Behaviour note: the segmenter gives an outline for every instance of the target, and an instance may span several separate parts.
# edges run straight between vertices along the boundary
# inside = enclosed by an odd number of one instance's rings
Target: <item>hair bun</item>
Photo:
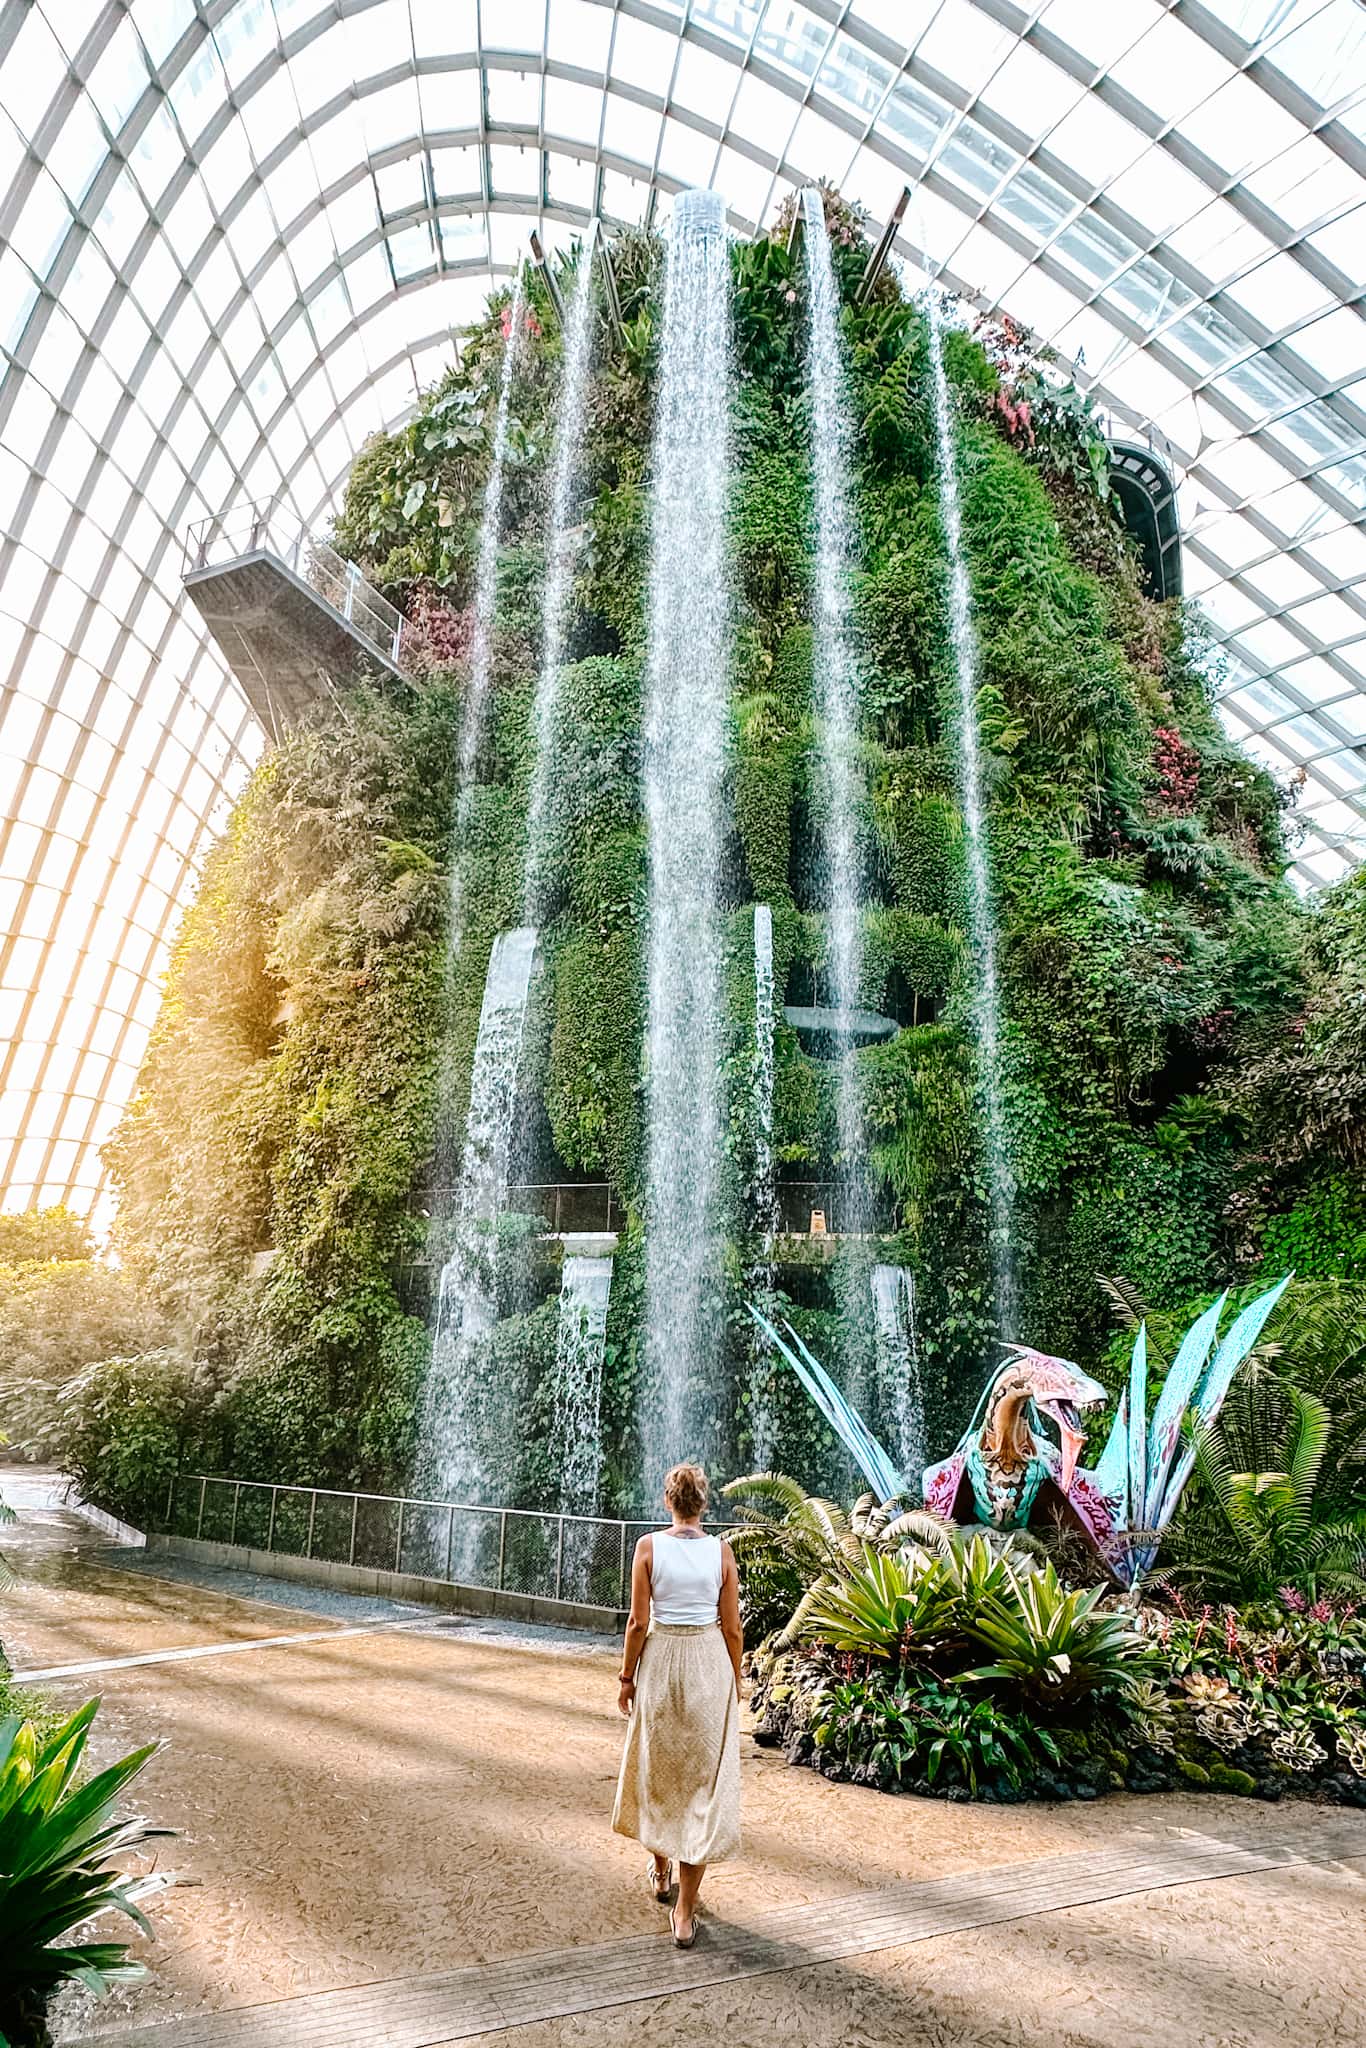
[[[685,1462],[674,1466],[666,1476],[664,1484],[664,1499],[672,1510],[685,1518],[695,1517],[705,1510],[709,1497],[709,1485],[703,1469],[695,1463]]]

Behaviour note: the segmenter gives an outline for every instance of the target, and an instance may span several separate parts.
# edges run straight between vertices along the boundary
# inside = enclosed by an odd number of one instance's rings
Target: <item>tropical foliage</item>
[[[82,1221],[60,1207],[0,1218],[0,1412],[15,1454],[40,1459],[50,1456],[64,1437],[63,1392],[77,1372],[118,1352],[133,1351],[158,1341],[162,1330],[159,1310],[124,1275],[99,1258]]]
[[[902,1681],[893,1691],[878,1691],[859,1681],[836,1682],[823,1693],[811,1730],[817,1752],[825,1759],[845,1766],[851,1779],[887,1790],[905,1787],[922,1777],[931,1788],[942,1778],[964,1783],[975,1796],[989,1778],[1016,1788],[1024,1775],[1034,1775],[1041,1763],[1060,1761],[1053,1734],[1023,1714],[1010,1714],[987,1696],[922,1678]]]
[[[1354,1508],[1335,1507],[1318,1490],[1332,1431],[1332,1416],[1323,1401],[1288,1382],[1261,1399],[1240,1436],[1228,1421],[1200,1433],[1197,1467],[1204,1489],[1183,1522],[1170,1569],[1174,1578],[1194,1579],[1207,1594],[1265,1599],[1286,1587],[1314,1600],[1322,1593],[1366,1599],[1366,1500]]]
[[[121,1408],[87,1379],[73,1405],[102,1484],[153,1495],[168,1451],[264,1477],[393,1485],[409,1467],[432,1267],[440,1255],[488,952],[496,930],[519,922],[560,332],[540,280],[511,386],[511,454],[492,646],[492,695],[465,837],[453,847],[451,785],[493,405],[509,336],[502,296],[403,430],[372,442],[355,465],[335,538],[420,624],[424,654],[407,689],[364,679],[266,758],[241,801],[183,930],[136,1099],[111,1148],[123,1269],[154,1306],[158,1326],[109,1346],[160,1413],[145,1475],[95,1441],[121,1434]],[[1362,1236],[1362,889],[1306,913],[1284,883],[1284,795],[1222,735],[1199,621],[1151,601],[1105,488],[1096,419],[1020,334],[974,336],[950,322],[946,350],[981,660],[979,703],[1000,924],[1005,1133],[1016,1189],[1020,1335],[1092,1365],[1108,1337],[1098,1272],[1122,1275],[1159,1309],[1183,1307],[1237,1256],[1251,1275],[1268,1244],[1315,1243],[1318,1272]],[[900,1027],[859,1057],[885,1258],[914,1268],[929,1443],[953,1440],[990,1356],[989,1205],[970,988],[964,836],[948,707],[953,687],[926,321],[889,272],[856,303],[868,238],[859,210],[827,193],[855,423],[858,567],[851,595],[862,711],[865,999]],[[613,244],[623,326],[597,318],[547,854],[540,976],[527,1026],[518,1180],[608,1182],[626,1220],[613,1290],[604,1389],[604,1505],[630,1502],[640,1345],[645,858],[641,763],[651,416],[658,355],[660,243],[642,231]],[[830,959],[816,850],[822,800],[813,642],[804,274],[779,225],[733,252],[735,344],[731,822],[717,859],[727,914],[726,1385],[706,1459],[725,1473],[753,1464],[756,1347],[739,1307],[754,1251],[743,1190],[752,1182],[753,905],[772,905],[777,1005],[773,1138],[782,1173],[819,1185],[840,1170],[831,1070],[782,1013],[828,994]],[[480,1370],[522,1404],[508,1498],[549,1502],[543,1305],[556,1274],[525,1233]],[[868,1275],[848,1251],[779,1265],[780,1308],[838,1375],[861,1371],[855,1315]],[[795,1390],[772,1390],[772,1459],[828,1493],[848,1485],[839,1450]],[[471,915],[453,971],[445,956],[451,866]],[[891,1391],[871,1419],[889,1436]]]
[[[98,1995],[115,1983],[143,1975],[142,1965],[129,1960],[127,1942],[70,1938],[86,1921],[114,1910],[150,1933],[139,1899],[162,1887],[163,1879],[130,1880],[120,1872],[120,1859],[161,1832],[140,1819],[120,1817],[116,1809],[127,1788],[156,1752],[155,1742],[90,1777],[83,1774],[87,1737],[100,1702],[92,1700],[43,1739],[30,1721],[12,1715],[0,1722],[0,1930],[0,2034],[14,2048],[43,2048],[49,2040],[44,2015],[48,1995],[61,1983],[74,1980]]]

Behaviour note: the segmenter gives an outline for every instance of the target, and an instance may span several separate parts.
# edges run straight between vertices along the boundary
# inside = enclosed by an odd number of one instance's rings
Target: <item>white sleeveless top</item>
[[[707,1626],[717,1623],[723,1563],[721,1539],[715,1536],[679,1537],[667,1532],[655,1532],[652,1543],[651,1600],[653,1622],[667,1626]]]

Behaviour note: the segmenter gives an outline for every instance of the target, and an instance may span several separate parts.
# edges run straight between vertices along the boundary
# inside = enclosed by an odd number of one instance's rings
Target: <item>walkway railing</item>
[[[254,553],[269,552],[294,572],[339,613],[358,636],[389,661],[401,666],[407,623],[400,612],[365,579],[358,567],[304,527],[297,517],[276,501],[241,504],[191,525],[184,547],[183,575],[223,566]]]
[[[247,1547],[265,1552],[412,1575],[441,1582],[609,1608],[629,1605],[629,1579],[635,1541],[659,1522],[631,1521],[249,1481],[210,1475],[179,1475],[168,1492],[165,1533]]]
[[[620,1233],[625,1227],[625,1211],[611,1186],[605,1182],[579,1183],[512,1183],[504,1189],[502,1206],[505,1211],[540,1217],[550,1235]],[[460,1186],[443,1184],[427,1188],[414,1197],[412,1206],[417,1212],[440,1217],[455,1213],[461,1192]]]

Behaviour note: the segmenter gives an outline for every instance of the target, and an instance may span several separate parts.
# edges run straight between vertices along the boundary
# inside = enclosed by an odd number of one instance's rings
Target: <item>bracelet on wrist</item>
[[[636,1681],[633,1676],[629,1676],[621,1671],[618,1675],[620,1684],[634,1687]]]

